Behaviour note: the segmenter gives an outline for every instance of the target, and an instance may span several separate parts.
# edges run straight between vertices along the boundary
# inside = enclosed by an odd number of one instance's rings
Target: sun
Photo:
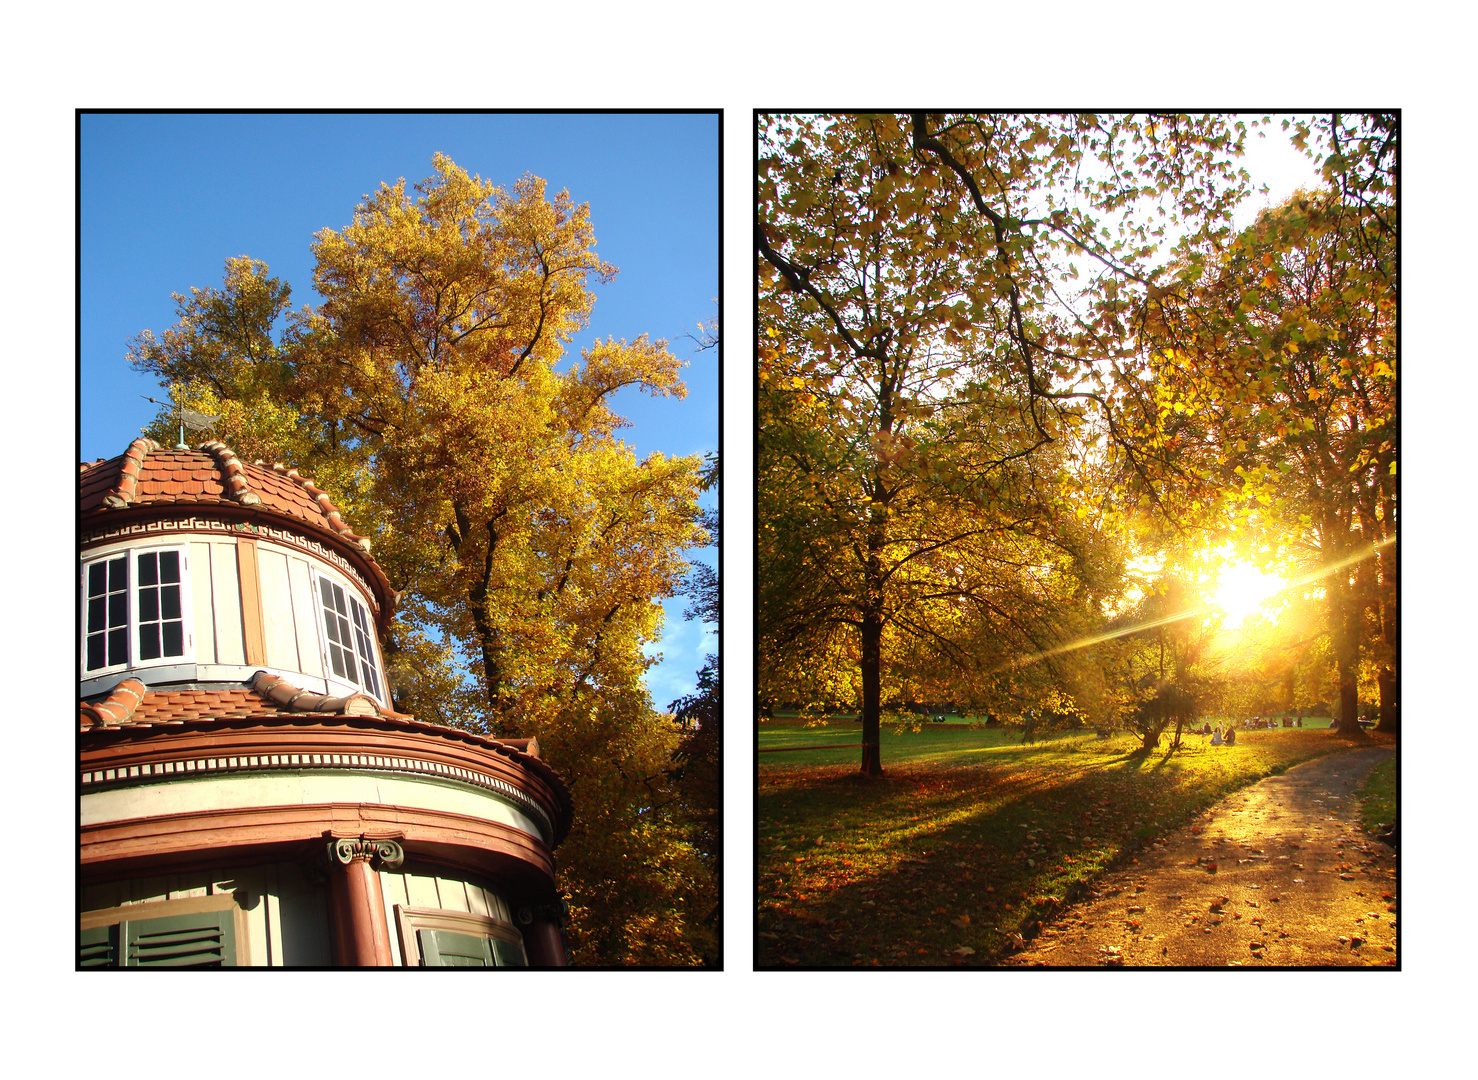
[[[1226,613],[1225,628],[1232,629],[1239,627],[1247,617],[1265,608],[1273,597],[1287,587],[1287,582],[1279,576],[1265,573],[1253,565],[1244,563],[1227,563],[1220,572],[1212,602]]]

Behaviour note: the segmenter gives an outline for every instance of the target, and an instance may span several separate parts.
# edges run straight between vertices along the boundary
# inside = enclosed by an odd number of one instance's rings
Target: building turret
[[[177,966],[562,965],[566,959],[553,856],[573,817],[569,791],[529,740],[498,740],[422,722],[395,711],[380,646],[396,598],[366,539],[346,525],[327,492],[282,465],[246,464],[221,442],[174,451],[140,438],[119,457],[80,466],[80,605],[81,966]]]

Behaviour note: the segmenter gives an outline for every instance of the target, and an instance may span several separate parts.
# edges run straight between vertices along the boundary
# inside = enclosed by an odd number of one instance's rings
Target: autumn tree
[[[1141,738],[1143,751],[1153,748],[1171,722],[1175,727],[1169,743],[1172,751],[1180,746],[1184,726],[1218,701],[1221,680],[1218,661],[1212,647],[1220,622],[1196,597],[1188,582],[1173,574],[1160,574],[1146,584],[1140,600],[1116,618],[1117,628],[1128,632],[1113,638],[1105,650],[1120,692],[1125,723]]]
[[[704,914],[687,896],[706,871],[693,846],[649,811],[671,797],[671,760],[679,735],[651,705],[641,678],[651,662],[641,650],[661,629],[661,600],[674,594],[687,568],[683,549],[706,541],[697,507],[700,460],[654,454],[639,460],[615,434],[624,422],[609,406],[615,391],[636,386],[653,395],[683,395],[679,362],[660,340],[599,340],[570,363],[569,348],[592,308],[591,283],[616,273],[595,255],[589,209],[528,175],[505,191],[436,155],[433,175],[409,191],[402,180],[363,199],[346,228],[317,233],[313,246],[318,303],[287,315],[288,289],[250,259],[230,260],[223,288],[178,297],[180,322],[157,338],[146,331],[131,344],[132,362],[169,384],[176,399],[221,416],[218,433],[246,455],[288,461],[333,491],[347,518],[374,539],[376,556],[401,597],[386,653],[398,704],[430,719],[504,736],[534,735],[573,790],[578,821],[561,850],[563,879],[572,896],[571,934],[578,963],[692,963],[700,950],[688,931]]]
[[[1199,434],[1183,439],[1179,455],[1211,463],[1203,475],[1233,495],[1223,503],[1239,531],[1299,561],[1327,596],[1326,624],[1335,661],[1341,730],[1357,730],[1359,668],[1365,655],[1375,670],[1382,728],[1397,726],[1399,605],[1396,570],[1398,427],[1396,404],[1397,188],[1398,125],[1394,115],[1331,115],[1297,123],[1293,138],[1301,146],[1317,135],[1326,183],[1264,213],[1228,245],[1185,249],[1177,285],[1145,320],[1154,398],[1140,399],[1142,426],[1164,430],[1168,401]]]
[[[1021,665],[1021,657],[1048,654],[1081,627],[1111,559],[1097,553],[1074,464],[1099,434],[1088,416],[1107,424],[1104,436],[1143,456],[1104,406],[1119,363],[1137,355],[1129,312],[1163,287],[1152,259],[1167,226],[1209,236],[1245,188],[1230,162],[1242,132],[1219,117],[1125,117],[915,113],[760,117],[757,234],[760,317],[757,608],[761,694],[773,698],[857,702],[862,716],[863,772],[880,773],[879,730],[885,699],[898,701],[941,677],[977,697],[1016,701],[1043,669]]]

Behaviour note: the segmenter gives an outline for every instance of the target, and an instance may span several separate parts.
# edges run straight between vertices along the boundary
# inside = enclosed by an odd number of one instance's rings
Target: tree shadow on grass
[[[827,828],[779,827],[766,836],[765,822],[790,820],[761,798],[760,905],[756,960],[759,967],[946,966],[997,962],[1010,949],[1014,933],[1028,938],[1054,911],[1080,897],[1088,882],[1123,854],[1144,822],[1132,817],[1112,776],[1098,771],[1072,779],[989,776],[975,770],[956,770],[953,775],[897,769],[890,779],[826,778],[806,820]]]

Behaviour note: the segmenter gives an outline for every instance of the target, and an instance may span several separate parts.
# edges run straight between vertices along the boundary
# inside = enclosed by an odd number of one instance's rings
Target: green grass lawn
[[[1028,936],[1061,905],[1075,899],[1109,866],[1133,859],[1135,853],[1233,790],[1302,761],[1364,741],[1350,741],[1315,728],[1240,733],[1235,747],[1213,747],[1199,735],[1168,759],[1162,750],[1137,755],[1138,740],[1122,734],[1103,741],[1092,734],[1056,738],[1025,747],[1011,729],[925,724],[918,733],[883,731],[881,753],[886,776],[870,781],[859,774],[860,749],[848,748],[759,754],[758,966],[939,966],[992,964],[1005,954],[1014,933]],[[777,718],[760,723],[760,749],[860,742],[860,727],[851,721],[810,728],[793,719]]]
[[[1393,758],[1376,767],[1365,781],[1360,794],[1362,801],[1361,811],[1362,823],[1367,830],[1373,832],[1382,832],[1397,819],[1396,760]]]

